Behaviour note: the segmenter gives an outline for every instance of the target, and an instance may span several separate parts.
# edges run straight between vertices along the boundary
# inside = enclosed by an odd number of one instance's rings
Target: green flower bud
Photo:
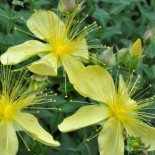
[[[91,58],[90,56],[90,61],[93,65],[94,64],[98,65],[99,63],[98,58],[98,54],[94,53],[92,53],[90,54]]]
[[[38,91],[45,85],[47,81],[46,81],[48,77],[49,76],[44,76],[36,74],[34,74],[31,76],[32,82],[32,86],[34,91]]]
[[[116,58],[114,52],[113,54],[113,49],[114,48],[110,47],[108,48],[100,54],[99,59],[101,61],[105,64],[109,66],[114,65],[116,62]]]
[[[145,149],[145,145],[144,144],[139,137],[129,137],[127,140],[127,145],[126,149],[130,152],[140,152],[144,150]]]
[[[69,12],[73,12],[76,6],[75,0],[60,0],[59,5],[58,3],[58,7],[59,11],[64,13]]]
[[[128,62],[129,58],[129,50],[126,48],[124,48],[120,50],[117,52],[117,58],[118,62],[124,63],[122,62],[126,63],[127,60]]]
[[[36,74],[34,74],[30,77],[34,80],[37,81],[45,81],[48,77],[49,76],[40,75]]]

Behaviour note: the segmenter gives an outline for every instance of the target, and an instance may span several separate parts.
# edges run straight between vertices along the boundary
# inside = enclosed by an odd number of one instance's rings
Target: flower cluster
[[[111,74],[103,67],[102,63],[91,65],[86,67],[82,62],[88,61],[89,57],[89,48],[86,37],[87,34],[94,29],[93,25],[87,27],[79,31],[80,23],[81,22],[74,24],[74,16],[66,21],[62,20],[52,11],[38,10],[27,20],[27,26],[36,39],[34,40],[29,40],[21,44],[9,48],[5,53],[1,55],[1,61],[3,65],[14,65],[22,62],[32,57],[37,55],[40,59],[28,65],[27,69],[37,76],[58,76],[58,69],[62,66],[74,88],[81,96],[95,100],[95,103],[81,107],[72,115],[64,119],[58,126],[59,130],[62,132],[69,132],[93,125],[97,125],[101,126],[98,136],[98,142],[100,155],[124,155],[125,145],[124,141],[129,137],[136,137],[147,149],[147,151],[155,150],[155,128],[148,123],[147,119],[153,116],[143,111],[145,107],[149,106],[153,103],[154,97],[143,99],[135,99],[140,77],[139,74],[134,83],[132,80],[132,74],[128,80],[124,80],[122,73],[114,81]],[[9,69],[11,67],[2,67],[0,77],[2,88],[0,95],[0,149],[1,155],[15,155],[18,150],[18,142],[16,132],[20,135],[20,131],[22,130],[29,134],[32,138],[46,145],[56,147],[60,145],[59,142],[54,140],[50,133],[45,131],[38,122],[37,118],[25,109],[37,104],[44,103],[46,96],[45,94],[34,90],[31,85],[23,80],[24,74],[19,76],[16,81],[15,73]],[[107,48],[100,56],[102,57],[97,61],[102,61],[106,66],[115,65],[116,59],[119,61],[122,67],[136,69],[140,64],[142,57],[142,44],[139,38],[129,49],[118,50],[117,56],[113,53],[112,48]],[[62,1],[59,7],[63,13],[68,7],[66,2]],[[74,1],[69,1],[71,5],[69,9],[72,11],[76,8]],[[134,64],[128,63],[131,61],[135,62]]]

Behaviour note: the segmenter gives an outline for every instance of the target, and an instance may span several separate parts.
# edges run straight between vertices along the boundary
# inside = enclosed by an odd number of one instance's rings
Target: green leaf
[[[149,77],[154,78],[154,73],[152,69],[146,64],[145,64],[141,65],[141,66],[143,70],[147,75]]]
[[[153,12],[151,12],[141,7],[139,7],[141,13],[148,19],[152,22],[155,23],[155,12],[151,11]]]
[[[56,112],[58,113],[54,113],[52,117],[50,117],[49,122],[51,129],[52,133],[54,133],[57,129],[58,131],[58,124],[60,124],[60,123],[63,119],[63,114],[60,112]]]
[[[145,49],[147,50],[145,50],[147,55],[151,58],[154,58],[155,56],[155,44],[151,44]]]
[[[62,147],[69,148],[70,148],[71,151],[71,148],[75,148],[76,146],[76,145],[72,137],[68,136],[70,135],[66,133],[62,133],[61,135],[62,143]]]
[[[105,32],[103,36],[103,40],[105,38],[107,38],[113,35],[117,34],[121,35],[119,34],[123,34],[122,33],[121,29],[117,26],[110,26],[112,27],[108,27],[104,29]]]
[[[79,103],[70,102],[66,102],[66,103],[61,106],[63,107],[61,107],[63,112],[68,113],[74,111],[78,108],[79,108],[81,104]]]
[[[107,3],[111,3],[124,4],[130,4],[130,0],[100,0]]]
[[[125,9],[128,4],[115,4],[117,5],[113,5],[110,10],[110,14],[117,14],[121,12],[121,11]]]
[[[104,22],[111,17],[109,15],[108,13],[109,12],[107,12],[103,9],[101,9],[98,7],[97,6],[93,14],[93,17],[98,20],[99,23],[104,26]]]
[[[12,3],[12,4],[17,5],[24,7],[24,2],[17,0],[13,0]]]

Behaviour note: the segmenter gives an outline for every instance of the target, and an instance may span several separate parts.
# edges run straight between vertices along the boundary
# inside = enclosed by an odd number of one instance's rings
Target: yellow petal
[[[142,142],[144,143],[146,147],[150,147],[149,148],[148,150],[150,151],[155,150],[155,127],[153,127],[149,126],[142,122],[138,120],[134,120],[130,122],[126,122],[123,124],[127,132],[130,136],[139,137],[140,137]]]
[[[103,68],[97,65],[93,65],[95,66],[90,66],[83,69],[79,74],[77,84],[80,89],[75,89],[79,92],[83,92],[84,95],[88,97],[98,101],[103,102],[107,104],[110,104],[113,100],[114,99],[116,94],[115,89],[115,88],[112,77],[111,76],[108,71],[107,71]]]
[[[50,11],[49,11],[39,10],[41,11],[37,11],[28,19],[27,24],[28,27],[32,33],[38,37],[38,38],[47,40],[47,41],[51,39],[52,38],[58,37],[58,38],[63,36],[66,30],[65,25],[54,12]]]
[[[106,108],[101,107],[103,106],[95,105],[90,105],[88,106],[84,106],[77,111],[76,113],[71,116],[64,119],[64,120],[58,127],[60,131],[65,132],[73,131],[87,126],[95,124],[107,118],[108,117],[108,113],[106,112]]]
[[[121,102],[126,104],[127,106],[127,104],[130,105],[135,103],[136,105],[135,101],[130,98],[130,96],[131,92],[129,92],[130,90],[129,91],[126,83],[125,83],[123,78],[121,74],[119,77],[118,92],[117,96],[118,98],[116,99],[121,100]]]
[[[77,77],[79,73],[84,67],[84,66],[80,61],[73,57],[68,55],[67,55],[65,56],[61,59],[61,63],[62,62],[64,68],[67,73],[69,79],[71,83],[76,84],[77,82]]]
[[[38,41],[32,40],[28,41],[27,41],[22,44],[9,48],[5,53],[1,55],[1,60],[2,64],[9,65],[16,64],[21,62],[39,53],[47,51],[50,51],[50,46],[47,44],[42,43]]]
[[[53,76],[57,75],[58,56],[56,55],[54,54],[56,53],[49,53],[51,54],[47,54],[46,56],[43,56],[40,60],[35,62],[31,64],[28,68],[31,72],[41,75],[53,75]]]
[[[140,39],[137,39],[134,43],[132,47],[131,48],[130,54],[131,56],[132,57],[136,56],[141,57],[142,53],[142,44]]]
[[[71,41],[73,42],[71,43],[76,45],[73,45],[73,49],[71,53],[71,55],[81,57],[87,59],[88,59],[89,55],[88,50],[88,46],[86,40],[87,39],[81,39],[83,40],[79,40]]]
[[[33,115],[26,113],[20,113],[16,115],[15,118],[14,118],[18,125],[24,130],[32,136],[32,138],[33,138],[38,141],[46,145],[51,146],[58,146],[60,145],[58,141],[55,141],[51,135],[42,128],[38,122],[38,121]]]
[[[16,154],[18,150],[18,141],[15,130],[12,124],[7,122],[1,121],[0,124],[0,154],[3,155],[16,155]]]
[[[104,125],[104,126],[100,134],[99,135],[98,139],[99,149],[100,155],[124,155],[124,142],[123,138],[122,131],[121,123],[116,120],[112,118],[110,118]]]

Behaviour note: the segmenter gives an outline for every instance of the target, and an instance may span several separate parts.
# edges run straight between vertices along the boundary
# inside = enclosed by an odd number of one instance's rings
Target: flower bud
[[[34,91],[39,91],[46,83],[46,81],[48,77],[47,76],[37,75],[39,74],[34,74],[31,76],[32,82],[32,86]]]
[[[133,57],[141,58],[142,56],[142,43],[140,39],[137,39],[132,46],[130,50],[130,56]]]
[[[99,58],[100,60],[101,61],[105,64],[109,66],[114,65],[116,62],[116,58],[114,53],[113,55],[113,49],[114,48],[110,47],[108,48],[100,54]]]
[[[154,28],[147,30],[144,35],[144,42],[147,42],[145,41],[149,40],[154,36],[155,32],[155,26]]]
[[[37,81],[45,81],[48,77],[49,76],[40,75],[36,74],[34,74],[30,77],[34,80]]]
[[[77,6],[77,11],[80,11],[84,8],[83,3],[84,5],[84,0],[80,2]]]
[[[145,149],[145,145],[144,144],[139,137],[129,137],[127,140],[127,145],[126,149],[130,152],[138,152],[136,153],[140,152]]]
[[[90,56],[90,62],[93,64],[98,65],[99,64],[98,59],[98,54],[96,53],[91,53]]]
[[[64,13],[69,12],[73,12],[74,8],[75,10],[76,5],[75,0],[60,0],[59,5],[58,3],[58,7],[59,11]]]
[[[122,48],[124,49],[118,50],[117,54],[117,58],[118,62],[122,62],[126,63],[126,61],[129,61],[129,50],[126,48]]]

